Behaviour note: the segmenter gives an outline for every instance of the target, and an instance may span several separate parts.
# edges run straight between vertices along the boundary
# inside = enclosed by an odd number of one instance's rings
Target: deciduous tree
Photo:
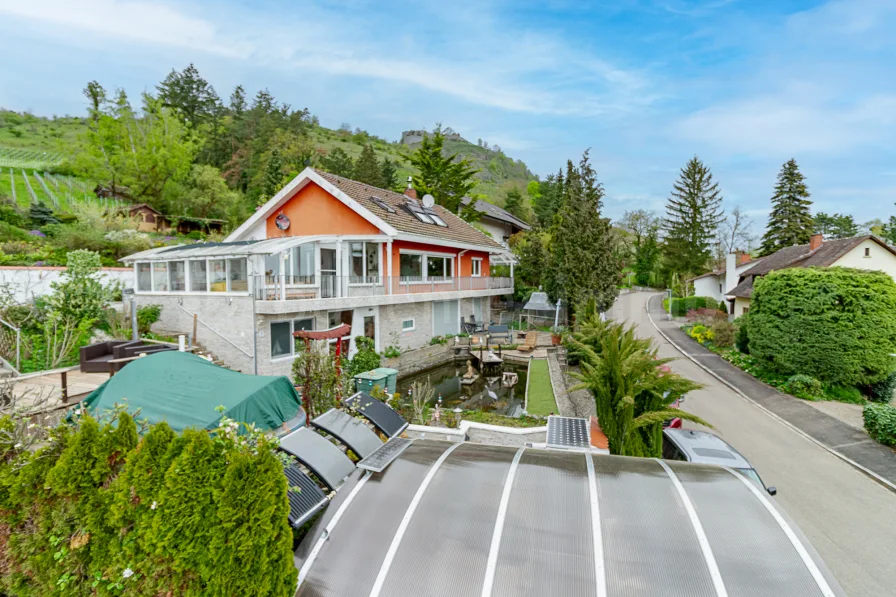
[[[838,239],[851,238],[857,236],[860,230],[852,215],[836,213],[829,215],[823,212],[818,212],[814,217],[814,233],[821,234],[827,239]]]

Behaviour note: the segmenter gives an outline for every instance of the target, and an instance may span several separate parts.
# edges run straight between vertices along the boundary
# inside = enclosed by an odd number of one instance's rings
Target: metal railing
[[[508,277],[434,277],[412,276],[338,276],[325,274],[318,276],[287,276],[258,275],[253,277],[253,286],[256,300],[270,301],[319,299],[324,298],[345,298],[398,295],[424,294],[446,292],[480,291],[513,288],[513,279]]]

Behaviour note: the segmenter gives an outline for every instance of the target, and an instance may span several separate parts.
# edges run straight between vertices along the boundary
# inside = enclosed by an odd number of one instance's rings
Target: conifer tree
[[[521,219],[525,220],[526,216],[522,193],[516,188],[512,188],[505,194],[505,200],[504,209],[511,214]]]
[[[539,182],[539,192],[533,202],[533,210],[537,224],[546,229],[552,226],[554,217],[562,201],[563,190],[564,186],[564,178],[562,169],[555,175],[548,175],[544,181]]]
[[[320,163],[323,168],[330,173],[349,178],[353,175],[354,169],[354,163],[351,157],[340,147],[336,147],[325,156],[320,159]]]
[[[430,134],[424,134],[424,138],[414,154],[408,158],[418,172],[413,178],[413,185],[419,198],[429,193],[433,196],[437,204],[441,205],[453,213],[457,213],[462,199],[477,185],[474,175],[479,171],[472,167],[471,162],[465,158],[459,158],[458,153],[444,155],[445,138],[440,125]]]
[[[722,199],[717,183],[713,179],[710,169],[695,156],[683,168],[666,205],[666,215],[662,224],[665,234],[665,255],[667,262],[666,268],[671,272],[697,274],[705,271],[712,254],[711,243],[723,218]]]
[[[395,190],[398,185],[397,170],[395,162],[387,158],[383,158],[380,166],[383,188],[393,190]]]
[[[383,188],[383,183],[382,170],[380,165],[377,161],[373,148],[370,144],[366,144],[354,165],[354,180],[376,187]]]
[[[807,186],[795,160],[791,159],[782,166],[779,173],[774,195],[771,200],[773,206],[770,214],[766,231],[763,237],[760,253],[763,257],[786,247],[809,243],[814,224],[810,211],[811,202]]]
[[[272,149],[265,172],[264,183],[262,189],[262,193],[258,203],[263,204],[273,197],[281,189],[283,176],[283,161],[279,149]]]
[[[576,168],[572,162],[568,162],[562,202],[552,230],[551,261],[547,283],[549,292],[553,298],[560,298],[566,306],[572,309],[590,299],[594,299],[600,310],[605,311],[611,306],[618,293],[617,285],[621,278],[621,265],[614,255],[612,231],[609,220],[601,216],[603,190],[589,161],[587,150]]]

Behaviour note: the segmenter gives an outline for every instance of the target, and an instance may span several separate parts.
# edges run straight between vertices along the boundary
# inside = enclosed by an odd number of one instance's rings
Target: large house
[[[731,306],[729,310],[736,317],[748,312],[754,285],[757,278],[776,270],[797,267],[832,267],[837,266],[868,270],[880,270],[896,279],[896,250],[874,235],[867,235],[850,238],[825,241],[820,233],[811,237],[809,244],[787,247],[763,258],[751,267],[739,272],[736,285],[730,287],[725,296]]]
[[[727,291],[737,285],[740,274],[758,264],[761,259],[753,260],[749,253],[740,250],[727,254],[725,266],[702,275],[691,279],[694,289],[694,295],[700,297],[712,297],[718,304],[726,300]]]
[[[433,337],[460,333],[461,316],[488,322],[490,297],[513,292],[512,278],[490,277],[490,259],[505,256],[507,249],[444,208],[418,199],[411,187],[403,195],[319,171],[308,167],[220,243],[204,243],[152,249],[124,258],[135,267],[137,303],[162,305],[161,330],[188,333],[196,325],[198,341],[234,368],[266,375],[289,374],[296,349],[293,333],[300,330],[328,330],[348,323],[352,338],[363,335],[373,339],[378,352],[391,345],[406,350],[428,345]]]
[[[494,239],[506,247],[510,237],[520,231],[527,231],[531,229],[530,225],[507,211],[496,205],[483,200],[476,200],[473,204],[473,209],[480,214],[478,224]],[[475,201],[469,197],[464,197],[461,203],[466,206]]]

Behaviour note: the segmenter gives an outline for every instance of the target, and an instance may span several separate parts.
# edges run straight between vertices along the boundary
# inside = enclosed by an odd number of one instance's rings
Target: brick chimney
[[[745,252],[739,255],[739,265],[742,265],[750,262],[752,258],[750,254]]]
[[[416,190],[412,187],[412,178],[410,175],[408,178],[408,188],[404,191],[404,195],[412,199],[416,200],[417,198]]]
[[[823,234],[815,234],[810,237],[810,242],[809,246],[811,252],[821,247],[823,243]]]

